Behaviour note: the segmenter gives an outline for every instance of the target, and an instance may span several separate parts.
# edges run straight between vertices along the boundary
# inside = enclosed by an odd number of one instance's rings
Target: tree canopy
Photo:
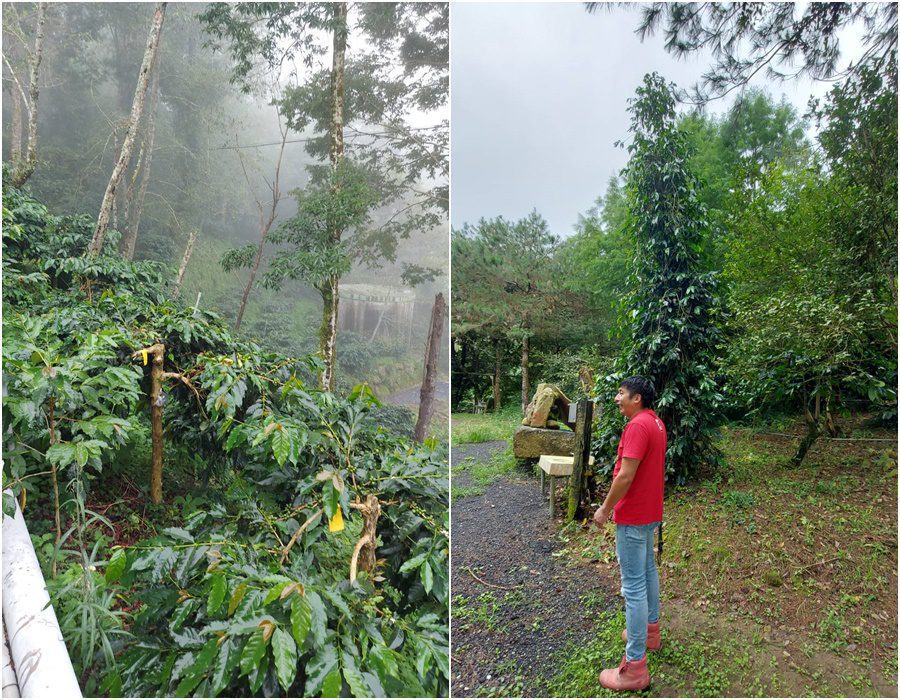
[[[863,67],[879,72],[888,66],[897,49],[897,8],[895,3],[850,3],[832,2],[810,3],[801,8],[793,3],[775,2],[747,3],[717,3],[654,2],[641,7],[642,17],[637,31],[643,40],[661,30],[666,50],[678,57],[703,50],[711,52],[714,61],[693,90],[693,100],[700,103],[720,98],[744,86],[762,70],[771,81],[787,80],[802,75],[818,80],[831,80],[845,78],[856,73]],[[843,68],[838,64],[841,56],[839,30],[853,22],[860,22],[864,28],[864,52],[856,62]],[[601,7],[601,3],[586,3],[591,13]]]

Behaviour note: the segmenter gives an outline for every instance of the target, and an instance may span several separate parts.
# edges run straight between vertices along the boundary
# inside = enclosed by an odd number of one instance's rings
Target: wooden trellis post
[[[141,357],[146,365],[150,360],[151,366],[151,390],[150,397],[152,449],[151,464],[150,494],[152,503],[159,505],[162,501],[163,438],[162,417],[161,387],[163,376],[163,365],[165,345],[158,343],[133,353],[133,358]]]
[[[183,383],[194,392],[202,408],[202,403],[196,389],[187,377],[177,372],[163,372],[163,366],[165,351],[165,344],[158,343],[133,353],[132,359],[142,358],[145,365],[151,360],[151,391],[150,395],[151,417],[151,436],[152,444],[150,494],[152,503],[159,505],[162,501],[163,441],[162,408],[164,401],[162,397],[162,381],[168,379],[174,379]]]

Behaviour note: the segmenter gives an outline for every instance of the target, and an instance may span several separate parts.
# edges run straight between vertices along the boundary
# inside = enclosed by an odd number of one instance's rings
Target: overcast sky
[[[588,15],[582,3],[455,3],[451,5],[451,222],[454,227],[486,217],[520,218],[535,207],[548,221],[554,234],[570,236],[579,214],[585,212],[605,190],[608,179],[626,164],[627,153],[613,143],[628,136],[629,117],[626,107],[646,72],[656,71],[681,87],[690,87],[711,63],[704,55],[679,61],[664,51],[659,34],[642,43],[633,32],[639,21],[639,8],[617,8]],[[782,93],[804,113],[810,94],[825,95],[831,84],[796,80],[772,84],[768,90],[778,99]],[[710,111],[721,112],[731,104],[727,97]]]

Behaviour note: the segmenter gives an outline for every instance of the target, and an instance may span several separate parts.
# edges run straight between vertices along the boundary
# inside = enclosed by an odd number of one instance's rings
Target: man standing
[[[605,501],[594,514],[594,521],[601,527],[612,514],[616,527],[616,546],[626,610],[626,629],[622,634],[627,643],[624,657],[618,668],[604,669],[600,675],[601,686],[614,690],[642,690],[650,684],[645,651],[659,649],[661,643],[659,627],[659,579],[653,552],[654,532],[661,525],[663,510],[664,461],[667,442],[666,428],[651,408],[657,392],[645,377],[635,376],[624,380],[621,384],[615,400],[620,412],[628,419],[621,438],[611,486]]]

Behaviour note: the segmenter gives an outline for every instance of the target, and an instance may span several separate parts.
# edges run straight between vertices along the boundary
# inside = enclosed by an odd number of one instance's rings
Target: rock
[[[549,426],[548,422],[552,415],[555,419],[565,421],[567,418],[570,401],[556,385],[540,383],[537,390],[525,411],[525,416],[522,421],[522,425],[537,427]]]
[[[573,455],[575,445],[575,434],[572,432],[520,426],[516,431],[513,437],[513,452],[515,457],[521,459],[538,459],[542,454],[553,455]]]

